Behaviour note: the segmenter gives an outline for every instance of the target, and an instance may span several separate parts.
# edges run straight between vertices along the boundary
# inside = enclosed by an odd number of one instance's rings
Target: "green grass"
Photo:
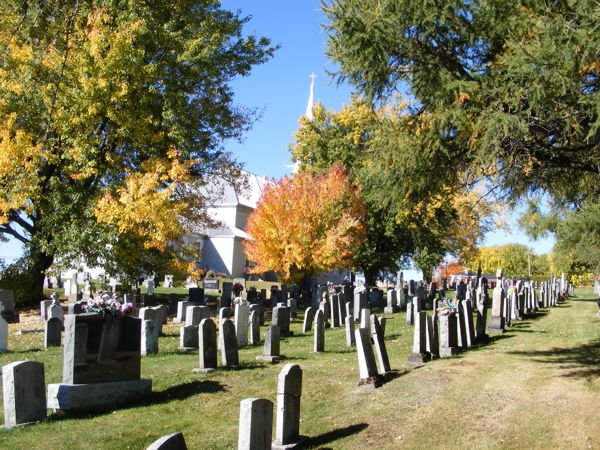
[[[358,372],[355,352],[345,348],[344,329],[327,329],[324,354],[312,354],[312,334],[302,335],[300,319],[291,325],[295,335],[282,341],[281,352],[288,357],[285,363],[297,363],[303,368],[303,384],[301,433],[310,437],[309,447],[342,449],[393,448],[596,448],[600,445],[600,319],[596,318],[597,305],[589,297],[572,299],[556,308],[540,312],[536,318],[514,322],[509,332],[485,345],[449,359],[436,360],[417,370],[403,365],[411,350],[412,330],[405,325],[405,314],[387,315],[386,342],[392,368],[398,370],[397,376],[379,389],[368,391],[357,389]],[[240,350],[240,370],[218,370],[209,374],[191,373],[198,364],[197,352],[186,353],[178,350],[178,325],[168,324],[159,344],[160,354],[142,359],[142,376],[153,380],[153,395],[143,402],[109,412],[77,417],[58,415],[43,423],[0,432],[0,448],[22,449],[143,449],[160,436],[181,430],[190,449],[231,449],[237,446],[239,403],[243,398],[264,397],[276,402],[277,377],[283,365],[262,365],[253,358],[262,351],[261,345]],[[11,323],[9,341],[11,352],[0,355],[0,364],[27,359],[45,362],[46,383],[61,382],[62,349],[42,350],[43,333],[13,335],[19,326]]]

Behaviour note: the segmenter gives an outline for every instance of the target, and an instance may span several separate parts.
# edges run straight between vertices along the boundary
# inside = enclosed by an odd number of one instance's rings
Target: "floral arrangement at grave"
[[[242,292],[244,289],[243,285],[239,282],[235,282],[232,287],[232,290],[234,294],[236,297],[240,296]]]
[[[329,294],[339,293],[342,292],[342,286],[340,285],[333,284],[333,283],[328,281],[327,284],[327,289]]]
[[[249,302],[245,298],[240,296],[236,296],[233,301],[233,304],[236,305],[246,304]]]
[[[354,293],[366,293],[367,291],[367,289],[365,285],[361,283],[356,286],[354,290]]]
[[[449,316],[451,315],[455,315],[457,311],[457,306],[452,300],[445,298],[440,301],[440,306],[438,306],[437,311],[439,315],[445,315]]]
[[[104,293],[100,293],[89,300],[82,306],[85,312],[101,314],[103,317],[110,316],[118,317],[132,314],[134,310],[134,304],[125,302],[114,294]]]

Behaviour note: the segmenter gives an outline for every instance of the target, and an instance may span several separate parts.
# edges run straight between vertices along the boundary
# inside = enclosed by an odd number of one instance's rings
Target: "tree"
[[[557,233],[557,244],[555,247],[556,259],[562,260],[563,266],[567,266],[568,272],[581,272],[583,269],[588,272],[600,273],[600,203],[590,203],[585,205],[578,211],[567,214],[566,218],[558,224]],[[579,270],[575,269],[579,266]]]
[[[399,186],[399,194],[417,201],[436,191],[441,184],[458,182],[468,186],[485,179],[495,188],[498,195],[514,201],[520,197],[540,194],[548,196],[559,211],[577,212],[583,205],[597,203],[600,196],[600,114],[600,65],[598,55],[600,36],[597,32],[600,11],[593,0],[570,2],[487,1],[412,2],[405,0],[336,0],[325,4],[324,9],[329,19],[328,55],[339,67],[338,79],[348,81],[370,100],[381,101],[398,92],[407,90],[413,100],[407,112],[411,119],[400,124],[399,135],[410,129],[420,137],[409,145],[395,146],[400,159],[398,172],[428,173],[440,168],[462,168],[443,172],[430,184],[415,182]],[[538,222],[555,227],[557,220],[546,221],[538,216]]]
[[[424,173],[408,170],[410,157],[400,151],[419,139],[418,132],[411,135],[402,127],[410,117],[405,114],[404,104],[389,103],[380,108],[374,108],[363,99],[355,97],[338,112],[327,110],[319,103],[314,107],[312,120],[303,119],[291,149],[301,171],[316,171],[325,169],[334,163],[342,163],[352,168],[351,177],[361,188],[361,196],[367,207],[367,235],[355,258],[355,265],[364,271],[368,282],[373,283],[378,272],[384,270],[396,270],[401,257],[411,256],[428,279],[434,268],[448,252],[466,260],[483,238],[484,233],[492,227],[495,210],[478,189],[467,189],[457,184],[437,183],[437,172]],[[403,195],[402,185],[418,183],[438,186],[421,199],[411,199]]]
[[[361,219],[364,213],[364,207],[359,197],[357,188],[351,182],[343,167],[339,165],[333,165],[327,172],[315,175],[304,172],[298,173],[292,177],[285,177],[276,183],[267,186],[256,208],[249,217],[246,231],[250,237],[245,246],[247,257],[256,263],[254,272],[274,271],[279,273],[284,280],[299,284],[302,277],[306,274],[351,266],[354,253],[364,237],[365,225]]]
[[[521,244],[505,244],[507,245],[483,247],[479,249],[479,254],[467,262],[467,266],[471,271],[476,271],[479,263],[481,262],[482,272],[494,274],[498,268],[502,268],[505,276],[517,278],[528,278],[530,269],[532,277],[546,277],[550,275],[550,268],[548,259],[548,255],[535,255],[530,247]]]
[[[112,0],[70,0],[59,2],[26,2],[7,0],[0,5],[0,196],[0,235],[14,237],[25,244],[28,269],[36,279],[31,298],[40,299],[44,273],[52,263],[83,259],[90,266],[120,261],[115,255],[136,251],[167,250],[167,243],[182,234],[186,220],[207,220],[203,200],[189,184],[203,185],[211,172],[235,178],[239,172],[236,162],[220,147],[223,139],[240,137],[251,123],[253,113],[234,105],[229,83],[235,76],[246,76],[254,65],[268,61],[274,50],[266,38],[242,37],[242,28],[247,19],[221,9],[217,0],[181,0],[169,2],[119,2]]]

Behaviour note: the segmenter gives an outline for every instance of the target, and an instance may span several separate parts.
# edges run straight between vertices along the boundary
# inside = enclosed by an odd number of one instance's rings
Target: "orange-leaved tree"
[[[256,209],[249,217],[246,231],[250,237],[245,246],[247,257],[255,263],[254,272],[274,271],[280,274],[282,279],[299,283],[303,275],[316,272],[351,266],[354,253],[364,238],[366,229],[364,222],[365,207],[360,199],[358,189],[351,181],[344,167],[336,164],[322,174],[298,173],[291,177],[286,177],[267,187]]]

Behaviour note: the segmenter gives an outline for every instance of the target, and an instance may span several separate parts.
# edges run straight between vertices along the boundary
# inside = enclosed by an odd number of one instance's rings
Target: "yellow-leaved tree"
[[[365,210],[359,196],[357,187],[353,185],[343,166],[335,164],[328,171],[316,174],[304,172],[298,173],[291,177],[286,177],[267,187],[255,210],[249,217],[246,231],[250,237],[245,246],[247,257],[255,263],[254,272],[275,271],[286,281],[292,281],[298,284],[304,275],[339,268],[351,267],[354,254],[364,238],[366,229],[363,220]]]
[[[131,275],[140,269],[151,270],[166,263],[167,242],[176,242],[189,222],[207,220],[203,200],[190,185],[201,186],[210,174],[236,180],[240,172],[237,163],[220,148],[224,139],[239,138],[252,121],[253,113],[235,105],[229,83],[235,77],[248,75],[252,66],[268,61],[274,50],[267,39],[241,33],[246,18],[222,9],[216,0],[153,2],[114,2],[103,0],[67,0],[59,2],[26,2],[7,0],[0,3],[0,219],[0,238],[10,236],[25,244],[22,268],[30,275],[29,300],[40,300],[45,271],[55,262],[82,261],[92,266],[103,263],[112,271]]]

